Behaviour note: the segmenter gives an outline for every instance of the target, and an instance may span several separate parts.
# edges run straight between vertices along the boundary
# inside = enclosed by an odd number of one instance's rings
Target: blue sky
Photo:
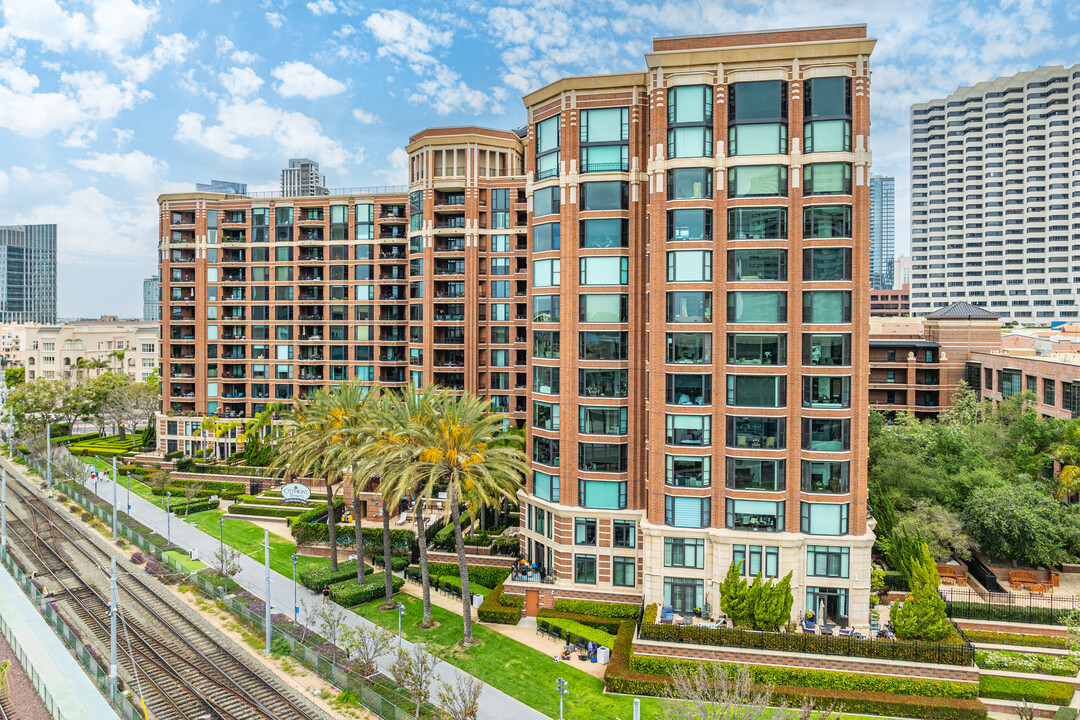
[[[874,172],[897,176],[897,249],[908,249],[907,121],[909,104],[941,96],[965,85],[1045,65],[1080,63],[1080,5],[1064,0],[905,0],[666,1],[568,0],[402,3],[343,0],[0,0],[0,223],[55,222],[59,224],[59,315],[141,314],[141,279],[156,267],[157,195],[214,179],[241,180],[254,189],[276,189],[278,172],[290,156],[318,159],[332,187],[405,183],[407,136],[425,127],[472,123],[510,129],[525,122],[520,95],[565,75],[642,69],[653,36],[864,22],[878,42],[872,61]]]

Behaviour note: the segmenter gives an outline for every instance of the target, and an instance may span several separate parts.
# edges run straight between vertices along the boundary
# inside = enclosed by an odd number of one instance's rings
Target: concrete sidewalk
[[[543,720],[546,716],[495,688],[484,683],[477,720]],[[171,541],[185,550],[197,550],[201,559],[212,564],[214,554],[219,548],[219,538],[205,533],[174,515],[171,521]],[[245,556],[241,559],[241,572],[233,578],[240,586],[260,598],[265,598],[265,568],[260,550],[258,560]],[[131,493],[131,514],[133,518],[163,536],[167,534],[166,512],[147,500]],[[274,610],[292,618],[294,585],[292,579],[270,570],[271,605]],[[453,683],[454,677],[464,672],[440,660],[436,669],[440,680]],[[297,584],[296,589],[297,601],[303,600],[308,605],[322,602],[321,596]],[[110,482],[97,483],[97,495],[108,503],[112,502],[112,487]],[[117,491],[117,503],[123,511],[127,504],[127,492],[121,479]],[[368,620],[346,610],[345,616],[348,625],[371,624]],[[379,667],[388,672],[392,660],[385,657]],[[92,484],[85,488],[88,495],[93,493]],[[409,649],[412,644],[403,640],[403,646]]]

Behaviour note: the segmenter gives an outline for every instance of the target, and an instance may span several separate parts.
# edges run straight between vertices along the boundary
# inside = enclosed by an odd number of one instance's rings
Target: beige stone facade
[[[93,377],[107,371],[122,371],[137,381],[145,380],[158,369],[160,356],[157,324],[132,320],[124,321],[113,318],[104,318],[96,321],[78,321],[56,325],[46,325],[35,323],[8,324],[0,326],[4,364],[9,367],[25,367],[27,380],[76,376]]]

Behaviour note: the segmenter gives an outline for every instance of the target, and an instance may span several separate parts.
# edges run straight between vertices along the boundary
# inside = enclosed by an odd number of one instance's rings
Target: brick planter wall
[[[495,556],[484,554],[476,554],[476,549],[466,553],[467,565],[475,566],[509,568],[513,566],[515,559],[507,556]],[[436,563],[457,564],[458,558],[456,552],[449,552],[433,551],[428,549],[428,563]]]
[[[559,587],[550,584],[531,582],[517,582],[508,579],[504,585],[504,593],[510,595],[525,596],[526,590],[539,590],[539,607],[545,609],[554,609],[555,599],[569,599],[640,605],[642,596],[637,596],[604,592],[600,591],[574,590]]]

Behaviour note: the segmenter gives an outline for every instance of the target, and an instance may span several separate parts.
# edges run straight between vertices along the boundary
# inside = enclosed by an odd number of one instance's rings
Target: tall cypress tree
[[[940,581],[934,560],[930,554],[927,545],[923,543],[919,555],[912,557],[910,562],[911,580],[910,588],[912,593],[891,615],[897,636],[904,640],[938,641],[948,635],[951,628],[946,612],[945,603],[938,591]]]

